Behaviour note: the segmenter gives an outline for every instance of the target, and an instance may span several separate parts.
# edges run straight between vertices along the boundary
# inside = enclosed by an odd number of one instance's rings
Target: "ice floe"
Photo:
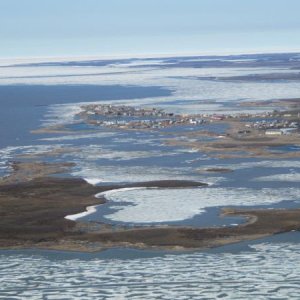
[[[100,131],[102,132],[84,133],[75,133],[74,131],[74,134],[66,135],[39,139],[42,141],[69,141],[83,139],[93,139],[111,137],[116,135],[117,134],[113,132],[104,132]]]
[[[245,169],[252,168],[300,168],[300,161],[298,160],[283,160],[277,159],[275,160],[263,160],[251,162],[242,162],[234,164],[224,164],[208,165],[204,167],[206,168],[229,168],[235,170]]]
[[[193,174],[191,168],[168,167],[150,166],[132,166],[112,165],[108,166],[104,165],[100,166],[96,164],[91,163],[82,161],[75,161],[77,164],[73,170],[72,175],[77,177],[99,179],[99,182],[143,182],[147,181],[168,180],[188,180],[203,181],[207,180],[207,177],[201,176],[198,174]],[[209,183],[216,183],[225,179],[222,177],[209,177]]]
[[[166,157],[173,156],[179,154],[175,151],[170,151],[168,152],[156,150],[142,151],[143,150],[137,151],[131,150],[127,151],[123,150],[115,150],[111,149],[107,146],[101,146],[93,144],[82,147],[77,147],[78,151],[76,151],[71,155],[74,155],[76,159],[87,161],[94,161],[99,159],[103,159],[115,161],[125,161],[144,158],[152,158],[165,156]]]
[[[240,82],[209,80],[209,78],[240,76],[254,74],[279,73],[288,71],[284,68],[241,68],[193,68],[159,67],[160,60],[155,61],[155,68],[141,67],[141,61],[133,60],[127,63],[109,64],[102,66],[94,66],[92,60],[90,65],[72,67],[63,65],[49,66],[44,65],[28,66],[14,66],[1,69],[0,85],[17,84],[69,85],[84,84],[110,86],[116,85],[164,88],[173,92],[169,96],[149,97],[142,99],[122,99],[122,95],[114,104],[158,105],[167,110],[180,113],[214,113],[218,111],[225,113],[234,113],[236,108],[224,106],[224,103],[232,103],[243,100],[261,100],[295,98],[299,97],[299,87],[298,82],[292,81],[268,82]],[[81,111],[81,104],[69,104],[53,105],[49,107],[49,112],[44,121],[44,126],[72,123],[75,115]],[[247,108],[238,107],[239,111],[248,112]],[[178,99],[183,102],[179,105],[175,104]],[[296,71],[287,70],[292,73]],[[258,107],[256,110],[261,111]]]
[[[82,107],[82,103],[76,103],[71,104],[58,104],[50,105],[47,113],[44,117],[42,124],[43,127],[54,126],[61,125],[72,124],[76,121],[75,118],[82,110],[81,105]]]
[[[261,177],[255,178],[255,181],[275,181],[292,182],[300,182],[300,173],[286,173],[284,174],[279,174],[267,176],[263,176]]]
[[[71,257],[67,259],[56,259],[61,256],[59,252],[55,253],[55,259],[49,255],[33,255],[27,252],[12,255],[0,254],[0,273],[1,283],[0,298],[7,299],[31,299],[35,300],[43,298],[48,299],[149,299],[183,300],[188,299],[224,299],[230,300],[253,299],[299,299],[300,289],[299,285],[300,275],[300,243],[267,243],[261,242],[246,250],[236,253],[209,253],[197,252],[185,254],[169,254],[151,257],[134,257],[130,259],[123,259],[116,257],[104,259],[99,257],[87,258],[84,254],[79,257]]]
[[[203,213],[207,207],[230,206],[250,206],[270,204],[286,200],[300,200],[300,189],[294,188],[281,188],[277,189],[265,188],[260,189],[240,188],[203,187],[199,188],[171,189],[160,189],[144,188],[120,190],[115,190],[102,194],[111,204],[118,203],[118,206],[113,207],[118,211],[104,216],[106,218],[114,221],[134,223],[149,223],[178,221],[192,218],[196,215]]]
[[[50,151],[55,151],[60,150],[68,146],[70,146],[66,144],[55,144],[51,145],[39,145],[17,146],[10,146],[0,149],[0,165],[2,169],[7,171],[10,170],[9,162],[15,160],[17,160],[19,156],[29,155],[35,155],[40,156],[45,154],[49,152]]]

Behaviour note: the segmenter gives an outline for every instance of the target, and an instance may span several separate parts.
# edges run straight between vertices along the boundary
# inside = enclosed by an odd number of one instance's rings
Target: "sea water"
[[[295,159],[222,159],[210,158],[207,154],[176,146],[166,146],[165,139],[178,137],[184,130],[193,132],[194,128],[175,128],[163,130],[138,132],[92,127],[81,122],[76,115],[84,103],[105,103],[131,105],[157,106],[176,113],[201,113],[242,111],[236,104],[246,100],[264,100],[299,97],[299,83],[294,81],[240,82],[233,80],[215,80],[207,77],[242,75],[289,72],[288,68],[274,68],[276,59],[270,58],[270,67],[251,67],[250,61],[247,67],[233,66],[229,68],[216,67],[213,59],[210,66],[198,68],[202,61],[177,58],[174,66],[167,67],[167,60],[158,59],[155,70],[151,67],[152,61],[123,60],[105,63],[93,61],[81,63],[24,64],[20,66],[12,65],[1,68],[0,89],[0,175],[9,174],[9,162],[17,160],[41,160],[47,162],[73,162],[77,164],[64,175],[84,178],[95,184],[121,183],[169,179],[190,180],[209,183],[209,187],[192,190],[139,190],[112,196],[106,204],[97,208],[92,221],[128,224],[150,225],[157,224],[205,226],[233,226],[246,221],[242,218],[220,218],[219,213],[223,206],[239,207],[296,208],[300,198],[298,187],[299,161]],[[300,277],[298,263],[300,255],[299,233],[294,232],[251,243],[242,243],[208,251],[182,252],[175,253],[126,249],[114,249],[98,254],[71,253],[34,250],[0,251],[0,296],[4,299],[68,299],[120,299],[124,298],[137,299],[246,299],[271,297],[297,299],[299,294],[298,282]],[[44,126],[64,126],[64,132],[31,134],[31,132]],[[208,174],[198,171],[211,167],[222,167],[232,169],[231,173]],[[221,135],[226,128],[209,124],[201,126],[199,130],[212,130]],[[159,216],[149,202],[149,196],[158,205],[163,197],[164,207]],[[49,152],[58,150],[61,154],[52,156]],[[188,211],[181,211],[178,207],[185,206]],[[143,219],[139,212],[142,204]]]

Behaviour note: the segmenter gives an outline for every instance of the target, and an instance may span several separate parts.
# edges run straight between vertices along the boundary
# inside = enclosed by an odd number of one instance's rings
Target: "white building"
[[[268,129],[270,130],[266,130],[265,133],[267,135],[281,135],[283,134],[282,130],[278,129]]]

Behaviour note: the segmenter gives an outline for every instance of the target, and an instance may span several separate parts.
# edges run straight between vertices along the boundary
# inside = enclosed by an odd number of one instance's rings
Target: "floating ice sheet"
[[[39,145],[17,146],[10,146],[0,149],[0,165],[3,170],[9,170],[9,162],[15,160],[16,160],[19,155],[43,155],[50,151],[54,151],[63,149],[64,148],[70,146],[66,144],[54,144],[52,145]]]
[[[69,141],[83,139],[94,139],[101,138],[112,137],[116,135],[116,133],[112,132],[103,132],[85,133],[77,133],[77,135],[74,131],[74,134],[67,135],[40,139],[42,141]]]
[[[300,161],[298,160],[284,160],[277,159],[273,160],[263,160],[252,162],[242,162],[235,164],[223,164],[209,165],[205,166],[205,169],[214,168],[229,168],[235,170],[245,169],[252,168],[300,168]]]
[[[285,173],[283,174],[278,174],[274,175],[266,176],[259,177],[254,180],[258,181],[275,181],[292,182],[300,182],[300,173]]]
[[[171,151],[166,152],[166,151],[153,150],[145,151],[132,150],[128,151],[123,150],[115,150],[111,149],[107,146],[103,147],[98,145],[93,144],[82,147],[74,148],[80,150],[73,154],[76,158],[81,160],[88,161],[94,161],[98,159],[104,159],[114,161],[125,161],[143,158],[152,158],[166,156],[173,156],[179,154],[175,151],[171,152]]]
[[[255,74],[278,73],[287,72],[286,68],[273,68],[268,66],[261,68],[242,67],[234,68],[192,68],[168,68],[159,66],[160,60],[156,61],[154,68],[144,67],[139,67],[142,61],[132,60],[127,63],[113,64],[106,64],[102,66],[95,66],[91,60],[91,65],[65,66],[61,65],[51,66],[16,66],[1,69],[0,85],[19,84],[68,85],[85,84],[110,86],[114,85],[152,87],[162,87],[172,91],[171,96],[147,97],[143,99],[122,99],[112,102],[120,104],[154,105],[158,104],[170,111],[185,113],[213,113],[217,111],[228,113],[234,113],[235,109],[222,104],[245,100],[262,100],[296,98],[299,96],[299,82],[288,81],[266,82],[237,82],[208,80],[212,78],[251,75]],[[44,122],[45,126],[70,123],[74,122],[74,116],[81,111],[80,105],[64,105],[54,105],[49,108],[49,113]],[[179,99],[182,101],[189,100],[181,105],[171,104],[166,104]],[[239,107],[239,111],[250,111],[245,108]],[[297,72],[297,70],[288,70],[288,72]]]
[[[202,187],[200,188],[170,189],[154,189],[144,188],[115,190],[107,192],[101,194],[111,203],[111,207],[116,209],[116,212],[103,216],[106,218],[114,221],[134,223],[144,223],[167,222],[186,220],[204,212],[205,208],[221,206],[250,206],[270,204],[279,202],[285,200],[300,200],[300,189],[294,188],[283,188],[277,189],[263,188],[261,189],[235,188]],[[113,203],[119,204],[113,207]]]
[[[170,254],[156,257],[124,259],[117,258],[109,259],[93,258],[87,260],[83,254],[83,258],[55,259],[40,255],[31,255],[26,253],[11,255],[0,254],[0,273],[1,283],[0,298],[7,299],[76,299],[165,299],[169,300],[202,299],[224,299],[229,300],[254,299],[299,299],[300,289],[299,285],[300,277],[300,245],[296,243],[261,243],[253,246],[248,250],[237,254],[227,253],[208,253]],[[55,257],[59,257],[60,253],[55,253]]]
[[[92,163],[76,161],[77,165],[72,173],[73,176],[84,178],[88,181],[92,179],[94,183],[98,180],[98,183],[103,182],[143,182],[147,181],[168,180],[188,180],[203,181],[208,179],[203,176],[197,174],[193,174],[191,168],[179,168],[175,167],[173,168],[154,166],[123,166],[119,165],[109,166],[99,166]],[[215,183],[225,179],[222,177],[209,177],[209,183]]]

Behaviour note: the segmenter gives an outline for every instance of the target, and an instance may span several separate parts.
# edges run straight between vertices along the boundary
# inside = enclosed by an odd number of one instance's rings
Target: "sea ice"
[[[203,176],[190,174],[192,169],[188,168],[171,168],[155,166],[124,166],[120,165],[104,166],[106,165],[101,166],[88,162],[76,160],[75,161],[77,164],[72,172],[73,176],[84,178],[91,178],[95,179],[98,178],[102,182],[141,182],[161,180],[191,180],[200,181],[205,180]],[[219,179],[210,178],[210,182],[215,182]]]
[[[60,252],[55,253],[55,259],[51,258],[51,253],[47,255],[24,253],[10,255],[0,253],[0,273],[1,283],[0,298],[21,300],[22,299],[131,299],[135,300],[146,299],[175,299],[179,300],[192,299],[213,299],[239,300],[244,299],[299,299],[300,289],[299,285],[300,275],[300,243],[265,243],[261,242],[251,246],[246,250],[235,254],[226,252],[214,253],[197,252],[182,254],[169,254],[145,258],[137,257],[126,259],[115,257],[106,259],[97,257],[88,258],[83,254],[77,257],[66,259],[58,259]]]
[[[118,210],[111,214],[105,215],[105,218],[115,221],[134,223],[148,223],[177,221],[189,219],[204,212],[206,208],[210,207],[227,206],[250,206],[270,204],[279,202],[285,200],[300,200],[300,189],[294,188],[282,188],[276,189],[264,188],[260,189],[240,188],[202,187],[200,188],[166,189],[140,188],[136,189],[115,190],[102,193],[111,204],[117,203],[121,204],[114,207]]]
[[[264,176],[256,178],[255,181],[275,181],[292,182],[300,182],[300,173],[296,173],[292,172],[293,173],[276,174],[277,175]]]

